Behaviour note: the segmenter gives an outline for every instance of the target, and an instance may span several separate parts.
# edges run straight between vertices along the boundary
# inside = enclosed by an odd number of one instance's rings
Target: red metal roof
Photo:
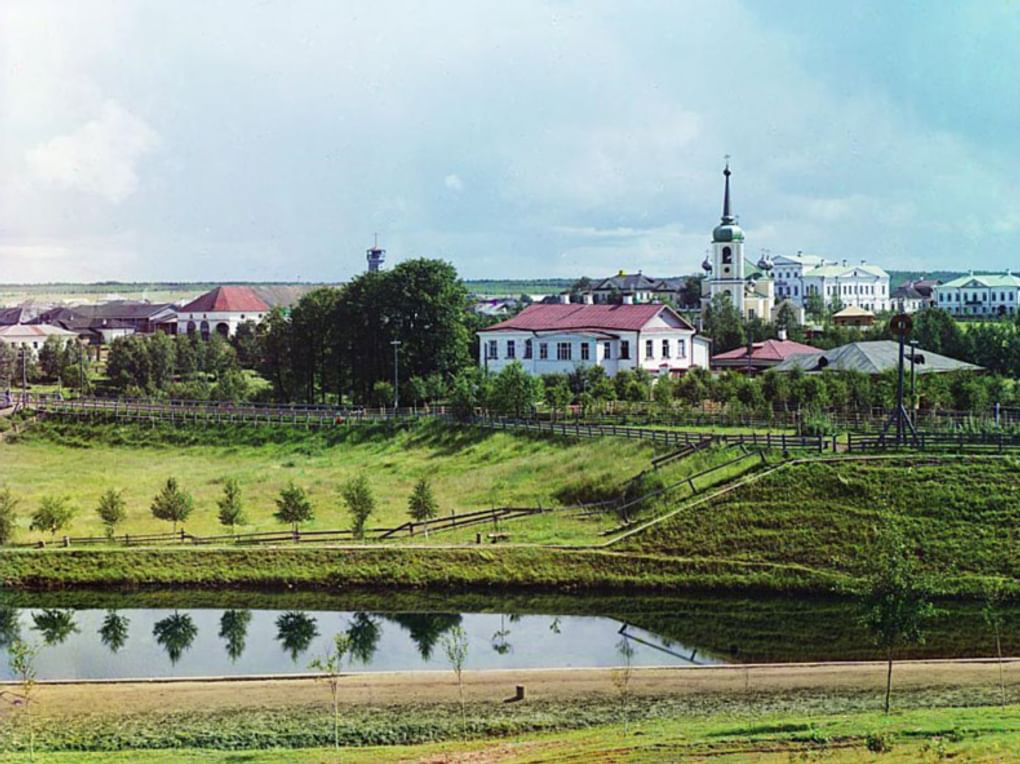
[[[772,339],[759,343],[753,343],[752,348],[751,359],[761,361],[781,361],[792,355],[806,353],[814,353],[819,352],[817,348],[801,343],[789,340],[781,340]],[[714,356],[711,361],[747,360],[747,347],[743,346]]]
[[[679,319],[684,327],[693,328],[666,305],[658,304],[616,305],[572,304],[552,304],[548,305],[530,305],[518,315],[486,328],[482,331],[518,330],[527,331],[592,330],[627,331],[639,331],[652,319],[662,311],[668,311]]]
[[[200,296],[180,309],[180,313],[216,312],[239,313],[257,313],[269,311],[269,307],[255,292],[252,288],[244,286],[220,286]]]

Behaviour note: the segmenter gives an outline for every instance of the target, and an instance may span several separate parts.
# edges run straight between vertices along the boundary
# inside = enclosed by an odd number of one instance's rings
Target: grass
[[[877,533],[892,520],[916,547],[922,566],[942,579],[948,591],[956,587],[979,589],[978,580],[985,577],[1020,578],[1020,556],[1015,554],[1017,533],[1020,528],[1020,463],[1012,459],[973,456],[965,459],[930,460],[916,457],[891,460],[804,463],[780,469],[737,489],[707,506],[683,508],[668,520],[620,542],[618,550],[699,559],[725,559],[733,562],[799,565],[837,577],[857,577],[865,572]]]
[[[249,521],[240,531],[284,530],[272,516],[276,495],[290,480],[307,489],[315,509],[315,520],[305,527],[331,529],[351,526],[338,492],[344,482],[357,474],[366,474],[379,504],[369,526],[388,527],[407,521],[407,498],[419,477],[431,479],[442,515],[500,506],[558,506],[558,497],[592,486],[618,493],[627,479],[647,468],[654,452],[650,444],[613,439],[592,443],[475,429],[456,429],[434,421],[412,427],[362,426],[319,432],[233,428],[150,429],[139,425],[95,425],[46,423],[35,426],[25,435],[0,446],[0,476],[21,501],[18,541],[47,537],[27,530],[28,517],[44,495],[68,495],[79,510],[64,535],[102,535],[103,529],[94,509],[100,495],[109,487],[123,489],[129,515],[118,531],[136,534],[169,531],[169,525],[152,517],[148,506],[168,476],[174,476],[195,498],[195,510],[184,526],[197,535],[224,533],[216,518],[216,502],[228,477],[240,481]]]
[[[966,760],[1001,761],[1013,759],[1020,750],[1020,706],[984,707],[979,697],[921,691],[900,696],[900,709],[887,716],[875,711],[875,693],[837,696],[800,693],[671,699],[607,698],[553,704],[533,701],[517,706],[469,704],[467,730],[461,728],[458,709],[444,705],[342,709],[340,756],[330,748],[331,724],[320,698],[305,707],[276,711],[99,716],[85,712],[73,718],[39,719],[36,761],[61,762],[217,761],[221,762],[444,761],[461,754],[467,761],[627,761],[644,762],[680,759],[777,762],[800,758],[841,762]],[[7,738],[8,750],[22,748],[24,739],[16,734]],[[28,761],[26,754],[7,753],[4,761]],[[868,748],[884,748],[878,755]]]

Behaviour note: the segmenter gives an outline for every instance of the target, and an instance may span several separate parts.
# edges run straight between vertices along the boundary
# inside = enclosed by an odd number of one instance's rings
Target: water
[[[467,669],[619,666],[629,661],[633,665],[706,665],[729,662],[855,660],[881,657],[863,632],[855,604],[844,600],[737,598],[384,593],[315,594],[172,592],[129,593],[68,593],[10,594],[0,596],[0,678],[10,679],[6,648],[17,637],[40,648],[37,663],[39,679],[231,676],[303,673],[313,659],[324,656],[338,631],[350,636],[354,654],[343,664],[346,671],[450,670],[442,639],[458,624],[468,637]],[[929,629],[928,641],[901,657],[975,657],[991,655],[995,648],[977,606],[955,606]],[[1020,616],[1008,613],[1004,651],[1015,651]]]

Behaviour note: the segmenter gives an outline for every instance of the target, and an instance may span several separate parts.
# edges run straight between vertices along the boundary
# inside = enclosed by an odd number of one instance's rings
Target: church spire
[[[735,218],[731,215],[730,190],[730,178],[731,172],[729,166],[729,155],[726,155],[726,161],[725,168],[723,173],[725,178],[725,185],[723,209],[722,220],[722,224],[731,224],[735,222]]]

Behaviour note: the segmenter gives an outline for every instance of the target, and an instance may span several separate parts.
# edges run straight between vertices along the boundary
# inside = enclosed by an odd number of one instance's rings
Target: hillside
[[[669,519],[615,545],[614,550],[657,554],[704,560],[801,565],[829,573],[859,575],[865,571],[877,532],[892,517],[915,547],[924,567],[931,572],[956,576],[1020,576],[1020,558],[1014,544],[1020,524],[1020,465],[1015,460],[980,457],[935,462],[906,458],[894,460],[800,463],[776,470],[706,505],[685,507]]]

